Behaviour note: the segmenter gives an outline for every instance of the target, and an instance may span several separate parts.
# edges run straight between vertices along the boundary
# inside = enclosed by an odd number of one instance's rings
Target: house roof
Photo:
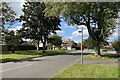
[[[73,41],[69,39],[69,41],[66,41],[66,46],[76,46],[76,43]]]

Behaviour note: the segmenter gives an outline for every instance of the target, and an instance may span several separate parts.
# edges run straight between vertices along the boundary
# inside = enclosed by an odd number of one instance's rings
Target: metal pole
[[[83,64],[83,45],[82,47],[83,43],[83,26],[82,29],[82,38],[81,42],[82,40],[81,45],[81,64]]]
[[[119,8],[118,17],[118,34],[120,34],[120,10]],[[120,39],[120,35],[118,35],[118,42]]]

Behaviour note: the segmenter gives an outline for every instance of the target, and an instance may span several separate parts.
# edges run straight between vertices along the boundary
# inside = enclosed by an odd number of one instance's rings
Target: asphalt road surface
[[[74,63],[78,61],[79,59],[80,61],[80,51],[75,51],[73,52],[62,55],[50,56],[49,56],[37,58],[27,60],[23,61],[15,62],[11,62],[0,64],[1,67],[2,65],[2,71],[0,71],[1,74],[2,72],[2,78],[49,78],[51,77],[65,68]]]

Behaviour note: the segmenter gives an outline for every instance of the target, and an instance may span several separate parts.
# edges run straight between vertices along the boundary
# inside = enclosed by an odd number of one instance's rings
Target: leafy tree
[[[112,44],[113,47],[118,54],[120,53],[120,40],[116,41],[115,40]]]
[[[49,16],[58,14],[62,16],[66,21],[69,25],[76,25],[74,24],[81,25],[85,25],[87,27],[89,35],[91,42],[94,46],[94,50],[96,51],[95,55],[100,55],[100,51],[101,45],[103,45],[107,42],[108,38],[114,31],[116,24],[115,26],[116,20],[115,20],[118,16],[118,11],[120,7],[120,2],[93,2],[95,3],[88,2],[84,3],[80,2],[70,2],[72,3],[66,2],[55,3],[53,2],[49,2],[48,4],[47,2],[47,7],[45,11],[46,11],[46,15]]]
[[[7,31],[6,33],[5,31],[4,39],[5,37],[5,42],[9,45],[11,46],[11,51],[15,52],[14,51],[17,45],[19,45],[20,41],[21,43],[21,38],[17,35],[15,35],[14,31]]]
[[[0,29],[2,32],[1,36],[2,38],[0,41],[3,42],[5,42],[5,34],[8,30],[13,24],[16,18],[15,19],[16,14],[11,8],[9,4],[10,3],[2,2],[0,4],[1,8],[0,9],[0,19],[2,23],[1,22]],[[6,28],[5,29],[5,24],[10,25]]]
[[[16,18],[15,19],[16,14],[11,8],[9,4],[10,3],[2,2],[1,5],[2,8],[0,8],[1,10],[0,11],[2,11],[0,15],[1,17],[2,15],[2,28],[5,29],[4,25],[6,24],[6,23],[10,25],[7,29],[10,27],[11,27],[11,24],[12,26],[14,22]]]
[[[34,45],[35,46],[36,45],[36,41],[35,40],[32,40],[28,41],[29,46],[30,45]]]
[[[61,48],[62,41],[62,37],[61,37],[57,35],[53,35],[48,38],[53,39],[49,42],[53,45],[55,45],[55,47],[57,47]]]
[[[53,44],[49,42],[47,44],[47,49],[50,49],[51,50],[53,46]]]
[[[84,46],[89,49],[93,49],[94,47],[92,44],[90,40],[90,38],[88,38],[84,40],[83,43]]]
[[[43,44],[43,52],[45,52],[46,40],[47,42],[48,37],[52,31],[52,33],[55,33],[55,30],[60,30],[59,26],[57,25],[60,25],[60,21],[59,16],[54,16],[46,17],[45,14],[44,9],[45,11],[46,6],[44,2],[25,2],[25,5],[23,5],[24,7],[23,9],[24,15],[21,16],[20,19],[21,20],[25,23],[23,23],[23,28],[18,32],[21,32],[21,34],[24,38],[28,38],[36,40],[37,46],[37,50],[39,50],[39,46],[40,40]]]

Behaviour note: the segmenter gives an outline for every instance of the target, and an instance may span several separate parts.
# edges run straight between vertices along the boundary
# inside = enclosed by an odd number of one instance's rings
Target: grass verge
[[[116,61],[118,60],[118,55],[116,54],[111,54],[105,53],[100,56],[102,57],[97,57],[93,55],[95,54],[90,54],[84,55],[84,59],[97,60],[103,60]]]
[[[65,50],[46,50],[46,52],[44,53],[42,53],[42,50],[37,51],[35,50],[27,50],[25,51],[17,51],[13,54],[14,53],[8,53],[0,54],[0,61],[3,63],[13,61],[17,61],[26,59],[38,57],[47,56],[55,55],[62,54],[69,51]]]
[[[100,65],[96,64],[82,64],[84,65],[79,64],[75,64],[66,69],[62,72],[55,75],[53,78],[118,78],[118,66],[114,66],[102,65],[98,64]]]

